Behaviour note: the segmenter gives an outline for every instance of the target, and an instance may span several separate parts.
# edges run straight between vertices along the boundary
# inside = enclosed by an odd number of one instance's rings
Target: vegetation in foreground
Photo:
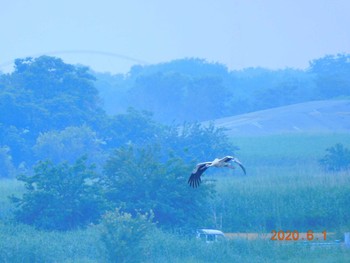
[[[110,213],[99,223],[85,228],[62,232],[37,230],[33,227],[5,220],[0,224],[0,235],[6,238],[0,240],[0,260],[4,262],[162,262],[252,262],[308,262],[318,260],[318,262],[345,262],[350,255],[350,250],[340,245],[325,248],[293,242],[289,243],[267,240],[234,240],[221,243],[207,244],[195,239],[193,233],[184,234],[160,228],[148,221],[150,217],[139,215],[134,217],[127,213],[118,211]],[[210,210],[211,225],[198,225],[198,227],[216,227],[228,232],[253,232],[268,233],[274,230],[296,230],[303,232],[308,230],[334,232],[336,233],[329,242],[343,238],[343,233],[350,229],[348,211],[349,211],[350,175],[349,171],[339,172],[327,172],[317,166],[305,168],[296,164],[291,171],[290,166],[256,167],[252,174],[245,177],[235,174],[235,176],[223,174],[218,177],[208,173],[206,184],[215,184],[217,196],[207,204]],[[24,192],[23,183],[10,180],[3,180],[0,185],[1,189],[7,189],[7,194]],[[11,204],[5,195],[1,195],[1,202],[10,210],[3,213],[10,214]],[[123,253],[118,252],[119,247],[124,247]]]
[[[141,240],[134,239],[137,235],[129,237],[133,240],[132,246],[125,242],[125,237],[120,236],[122,232],[115,232],[114,237],[120,237],[111,244],[106,241],[99,226],[91,226],[84,230],[78,230],[66,232],[55,232],[39,231],[27,225],[2,225],[0,227],[0,262],[7,262],[135,262],[243,262],[347,262],[350,255],[350,250],[340,245],[329,247],[322,247],[299,243],[283,243],[278,241],[262,240],[236,240],[219,243],[208,244],[196,239],[177,235],[152,228]],[[123,247],[123,252],[118,251],[119,247]],[[107,242],[111,247],[106,246]]]

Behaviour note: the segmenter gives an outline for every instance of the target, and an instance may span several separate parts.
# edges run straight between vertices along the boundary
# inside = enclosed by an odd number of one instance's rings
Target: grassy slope
[[[280,134],[316,133],[316,132],[329,134],[333,132],[350,132],[350,100],[325,100],[323,101],[313,101],[263,110],[214,120],[215,126],[226,128],[229,135],[235,136],[239,135],[244,136],[255,136],[276,134]]]

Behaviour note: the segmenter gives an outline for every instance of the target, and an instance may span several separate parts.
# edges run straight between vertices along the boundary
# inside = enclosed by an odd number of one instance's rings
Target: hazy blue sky
[[[350,0],[192,0],[167,1],[163,0],[128,1],[110,0],[0,0],[0,70],[7,71],[9,62],[13,59],[44,54],[49,54],[61,57],[68,63],[82,63],[98,71],[127,72],[132,64],[139,63],[128,58],[151,63],[158,63],[186,57],[197,57],[227,65],[229,69],[236,69],[259,66],[275,69],[287,67],[306,68],[310,60],[321,57],[327,54],[350,53]],[[126,56],[119,57],[111,54]]]

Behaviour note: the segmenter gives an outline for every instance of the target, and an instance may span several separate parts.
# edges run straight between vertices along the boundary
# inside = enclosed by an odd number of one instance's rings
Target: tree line
[[[95,73],[97,80],[96,85],[102,97],[106,111],[110,113],[120,113],[130,106],[138,109],[152,111],[156,120],[166,123],[189,121],[203,121],[276,107],[315,100],[322,100],[348,98],[350,94],[350,82],[348,76],[350,69],[350,54],[339,54],[335,55],[329,55],[310,61],[308,69],[303,70],[290,68],[275,70],[263,68],[251,68],[229,71],[223,64],[211,63],[201,59],[191,58],[172,61],[153,65],[137,66],[132,67],[129,73],[113,75],[106,73]]]

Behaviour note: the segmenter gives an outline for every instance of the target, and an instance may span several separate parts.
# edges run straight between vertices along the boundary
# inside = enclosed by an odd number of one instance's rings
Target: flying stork
[[[246,172],[245,168],[241,162],[236,158],[231,156],[226,156],[220,159],[217,158],[211,162],[203,162],[196,165],[196,167],[191,174],[190,179],[189,177],[188,183],[194,188],[198,187],[201,182],[201,175],[210,167],[226,167],[232,169],[236,168],[234,166],[230,164],[230,160],[231,161],[239,165],[245,174],[246,174]]]

